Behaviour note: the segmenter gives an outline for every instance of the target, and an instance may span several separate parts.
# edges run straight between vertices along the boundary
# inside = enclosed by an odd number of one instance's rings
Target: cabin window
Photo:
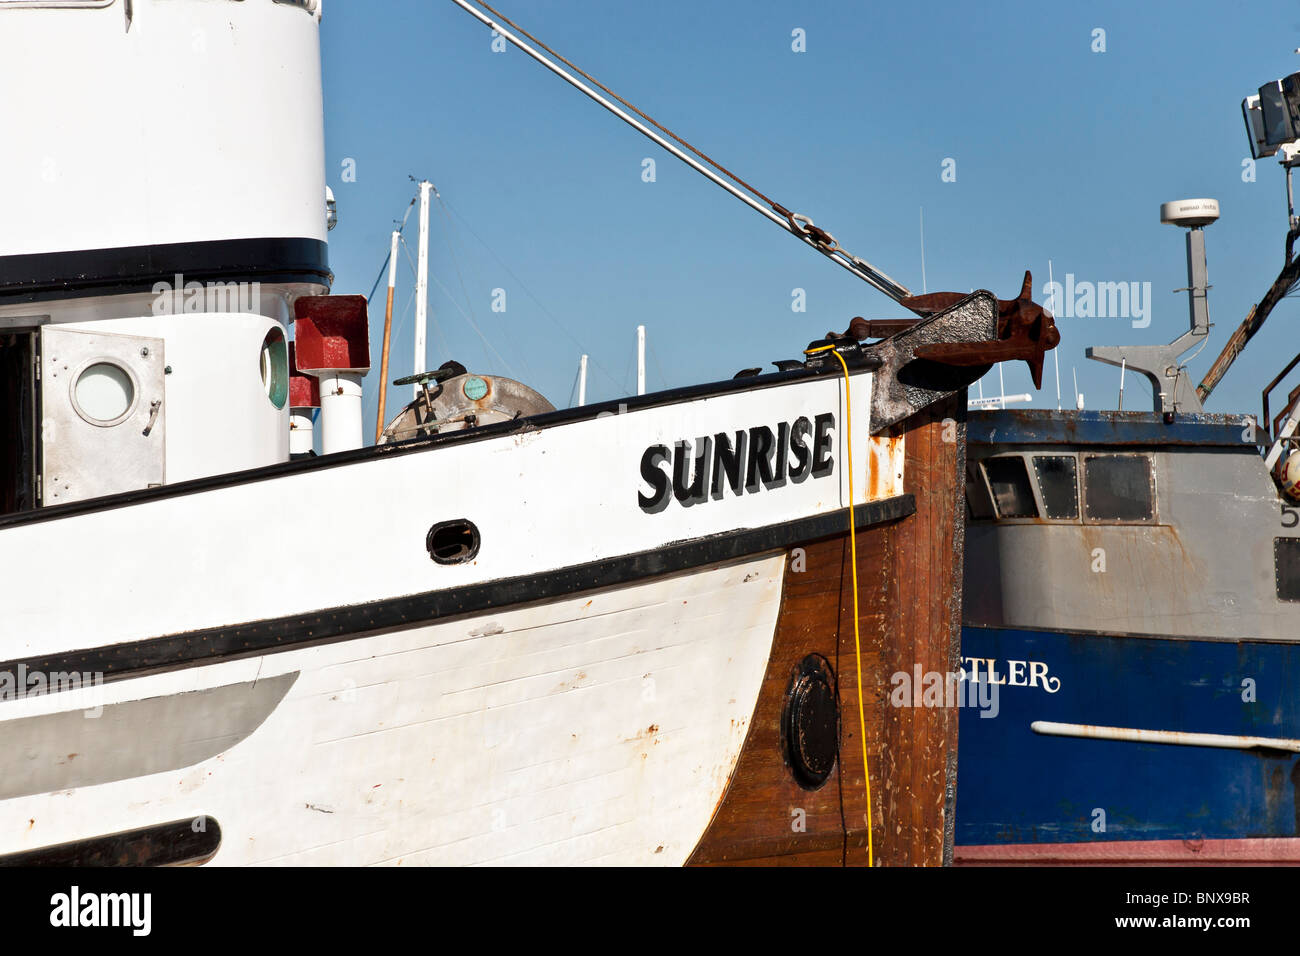
[[[1078,519],[1079,515],[1077,468],[1076,457],[1071,456],[1036,456],[1032,459],[1047,519],[1056,520]]]
[[[1023,455],[989,458],[982,462],[999,518],[1033,518],[1039,516],[1031,484]]]
[[[1278,600],[1300,602],[1300,538],[1276,538],[1274,558],[1276,593]]]
[[[1154,488],[1151,458],[1145,455],[1089,455],[1084,458],[1084,495],[1086,520],[1096,522],[1145,522],[1154,519]]]
[[[966,470],[966,481],[965,490],[969,516],[973,519],[982,520],[992,519],[996,516],[993,500],[977,465],[973,463],[967,463]]]

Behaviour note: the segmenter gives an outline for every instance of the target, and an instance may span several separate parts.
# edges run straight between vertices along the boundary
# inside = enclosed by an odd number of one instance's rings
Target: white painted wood
[[[645,409],[483,440],[459,443],[0,530],[0,592],[10,625],[0,637],[0,659],[25,658],[210,627],[260,620],[537,573],[661,547],[668,543],[833,512],[847,505],[842,378],[824,377]],[[642,453],[649,446],[806,417],[833,412],[832,474],[738,496],[731,493],[688,508],[674,501],[661,514],[647,514],[638,506]],[[902,440],[869,442],[870,373],[853,376],[856,501],[890,497],[902,489]],[[425,550],[425,535],[435,522],[461,518],[473,520],[481,531],[482,549],[471,564],[436,565]],[[292,567],[295,584],[286,589],[284,573]],[[78,599],[66,600],[70,581]]]
[[[744,740],[768,659],[780,600],[785,555],[777,554],[545,604],[305,649],[108,684],[96,689],[0,702],[0,737],[10,719],[302,672],[290,693],[259,729],[229,750],[199,764],[172,772],[0,802],[3,819],[25,823],[0,829],[0,853],[14,852],[167,821],[211,815],[223,829],[216,864],[681,864],[689,856],[720,802]],[[147,746],[150,729],[143,726],[132,746]]]
[[[11,131],[7,147],[0,151],[0,181],[7,184],[0,256],[193,241],[269,237],[326,239],[325,167],[318,16],[282,3],[136,2],[129,32],[120,11],[0,7],[0,59],[6,80],[23,85],[23,96],[0,96],[0,129]],[[120,144],[118,149],[87,149],[87,143]]]

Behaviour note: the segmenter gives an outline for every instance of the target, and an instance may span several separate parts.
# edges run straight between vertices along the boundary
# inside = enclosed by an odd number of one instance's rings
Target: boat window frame
[[[1114,451],[1102,449],[1081,449],[1065,451],[1049,447],[992,453],[978,458],[968,456],[968,466],[972,466],[993,509],[992,517],[975,517],[967,499],[967,520],[971,522],[986,522],[992,524],[1031,524],[1081,526],[1150,526],[1160,524],[1158,469],[1153,451]],[[1151,514],[1149,518],[1124,520],[1109,518],[1092,518],[1088,516],[1086,467],[1086,459],[1092,457],[1129,457],[1144,458],[1148,463],[1151,485]],[[986,461],[1007,457],[1022,457],[1038,513],[1033,517],[1003,517],[998,510],[985,467]],[[1073,518],[1052,518],[1047,516],[1047,508],[1033,459],[1039,457],[1069,457],[1075,459],[1076,492],[1078,497],[1078,515]],[[969,494],[970,485],[968,480],[966,488]]]
[[[1001,524],[1024,523],[1069,523],[1053,521],[1044,517],[1045,509],[1032,464],[1026,460],[1029,453],[1022,451],[1014,451],[991,454],[976,460],[977,470],[982,479],[985,488],[993,504],[994,516],[990,518],[974,519]],[[988,461],[1001,458],[1020,458],[1028,480],[1036,513],[1032,516],[1024,516],[1004,517],[998,508],[996,497],[992,492],[991,482],[985,466]]]
[[[1300,556],[1283,554],[1285,550],[1300,550],[1300,538],[1284,536],[1274,537],[1273,562],[1275,581],[1275,596],[1277,602],[1288,604],[1300,603],[1300,582],[1296,581],[1294,563],[1300,560]],[[1287,596],[1292,593],[1296,596]]]
[[[1153,453],[1149,451],[1126,451],[1099,450],[1079,452],[1078,474],[1080,493],[1080,522],[1086,526],[1150,526],[1159,524],[1158,481],[1158,471]],[[1146,461],[1150,478],[1151,506],[1149,517],[1138,519],[1091,518],[1088,513],[1088,495],[1087,462],[1089,458],[1140,458]]]
[[[982,465],[982,460],[968,458],[965,469],[964,495],[966,504],[967,521],[998,521],[996,502]],[[976,515],[975,510],[971,503],[973,491],[980,495],[982,508],[987,511],[987,515]]]
[[[1073,525],[1082,523],[1082,518],[1084,511],[1082,489],[1082,471],[1078,452],[1069,452],[1041,450],[1027,452],[1031,477],[1040,506],[1040,514],[1044,523]],[[1051,517],[1048,513],[1047,502],[1042,490],[1037,460],[1041,458],[1053,458],[1070,459],[1074,461],[1075,515],[1071,517]]]

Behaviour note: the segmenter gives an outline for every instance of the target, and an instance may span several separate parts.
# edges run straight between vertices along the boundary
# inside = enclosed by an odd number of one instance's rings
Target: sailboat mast
[[[393,230],[391,238],[388,283],[382,344],[378,402],[374,443],[378,444],[382,435],[386,410],[387,390],[393,307],[394,302],[400,230]]]
[[[420,182],[420,212],[417,269],[413,375],[418,375],[426,370],[427,288],[428,270],[429,217],[430,195],[433,188],[432,184],[426,180]],[[413,396],[419,399],[422,387],[417,383],[413,388]]]
[[[578,391],[578,399],[577,403],[579,407],[585,406],[586,402],[586,392],[588,361],[588,354],[582,354],[580,360]]]

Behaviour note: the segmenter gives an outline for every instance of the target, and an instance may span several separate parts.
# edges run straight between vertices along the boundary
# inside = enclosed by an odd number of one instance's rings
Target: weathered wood
[[[872,792],[874,857],[877,865],[937,865],[951,862],[957,731],[955,707],[891,706],[892,674],[955,673],[959,664],[960,593],[965,402],[963,393],[902,423],[897,433],[905,435],[905,491],[915,496],[917,510],[913,516],[857,533],[857,555],[864,708]],[[794,548],[787,559],[785,583],[770,660],[745,744],[721,804],[689,862],[693,864],[867,865],[866,799],[861,753],[849,540],[847,533]],[[801,661],[812,653],[825,657],[836,674],[840,704],[839,760],[821,788],[806,790],[795,778],[781,745],[780,723],[788,690]]]

